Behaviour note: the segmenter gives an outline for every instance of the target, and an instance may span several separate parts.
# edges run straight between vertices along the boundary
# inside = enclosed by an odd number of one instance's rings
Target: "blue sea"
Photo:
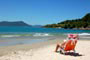
[[[67,36],[67,34],[73,34],[74,33],[75,34],[79,34],[81,40],[90,40],[90,30],[76,30],[68,29],[54,28],[40,28],[36,27],[38,28],[34,27],[26,27],[28,26],[22,27],[13,26],[15,27],[3,26],[1,26],[0,29],[0,46],[8,46],[22,44],[31,44],[40,42],[44,42],[49,40],[53,40],[57,38],[61,38],[59,39],[62,40],[66,38]]]

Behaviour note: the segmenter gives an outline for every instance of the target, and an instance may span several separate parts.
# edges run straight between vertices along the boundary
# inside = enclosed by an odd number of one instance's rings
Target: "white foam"
[[[19,37],[21,35],[1,35],[0,37]]]
[[[32,36],[52,36],[50,34],[46,33],[36,33]]]
[[[81,33],[78,35],[90,35],[90,33]]]

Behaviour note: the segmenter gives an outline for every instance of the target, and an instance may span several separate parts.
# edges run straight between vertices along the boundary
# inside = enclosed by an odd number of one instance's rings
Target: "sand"
[[[20,50],[13,50],[11,51],[7,54],[2,55],[0,56],[0,60],[89,60],[90,56],[89,52],[90,54],[90,41],[84,40],[86,41],[81,41],[79,40],[76,46],[76,53],[73,55],[70,54],[66,55],[60,54],[58,51],[57,53],[55,52],[54,51],[56,44],[55,43],[53,44],[48,44],[41,47],[35,48],[36,47],[24,50],[20,49],[22,50],[18,49]],[[11,49],[12,47],[9,48],[5,48],[7,49]],[[1,51],[0,51],[1,54],[3,52]],[[37,44],[38,46],[40,45],[38,44]],[[15,47],[16,46],[13,47],[14,49]],[[3,51],[4,52],[7,50]],[[3,48],[2,50],[4,50]],[[25,49],[25,46],[24,47]]]

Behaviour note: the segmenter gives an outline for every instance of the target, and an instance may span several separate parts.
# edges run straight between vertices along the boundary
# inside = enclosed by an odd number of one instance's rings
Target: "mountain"
[[[42,27],[42,25],[32,25],[32,27]]]
[[[2,21],[1,23],[0,21],[0,26],[32,26],[22,21],[9,22],[10,21]]]
[[[59,28],[72,29],[89,29],[90,31],[90,13],[87,13],[85,16],[79,19],[67,20],[60,22],[56,24],[52,24],[46,25],[43,27],[50,28]]]

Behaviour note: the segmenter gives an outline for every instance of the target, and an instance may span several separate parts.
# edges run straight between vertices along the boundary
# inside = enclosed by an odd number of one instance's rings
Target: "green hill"
[[[83,17],[80,19],[67,20],[60,22],[56,24],[52,24],[46,25],[43,27],[50,28],[59,28],[72,29],[90,29],[90,13],[87,14]]]

